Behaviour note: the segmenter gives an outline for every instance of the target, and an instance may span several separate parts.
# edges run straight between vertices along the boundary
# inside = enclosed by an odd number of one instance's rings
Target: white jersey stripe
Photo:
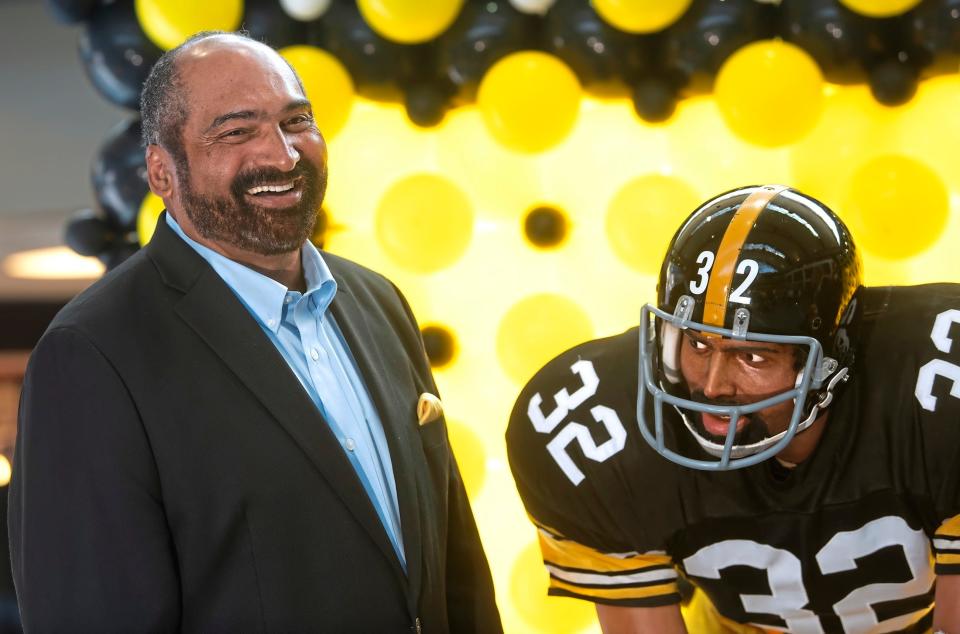
[[[551,575],[561,580],[576,584],[621,585],[635,583],[665,582],[674,580],[678,577],[676,571],[669,568],[637,573],[618,575],[606,575],[567,571],[546,563],[547,568]]]
[[[954,551],[952,550],[960,551],[960,540],[953,540],[938,538],[933,539],[933,547],[938,551]]]

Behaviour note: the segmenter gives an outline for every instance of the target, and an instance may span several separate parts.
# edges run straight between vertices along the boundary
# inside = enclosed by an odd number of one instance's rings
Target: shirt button
[[[319,353],[317,349],[316,348],[312,348],[310,353],[311,357],[314,361],[318,361],[319,357]]]
[[[268,326],[273,327],[276,325],[276,321],[275,319],[271,319],[267,321]]]
[[[286,295],[284,302],[287,304],[291,303],[292,299],[292,297],[288,295],[287,297]]]
[[[354,451],[356,446],[354,440],[351,438],[346,438],[344,445],[347,450],[352,452]]]

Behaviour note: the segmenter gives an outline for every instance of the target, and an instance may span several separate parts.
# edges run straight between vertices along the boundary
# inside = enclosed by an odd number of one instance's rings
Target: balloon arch
[[[960,270],[960,75],[960,0],[228,0],[46,0],[60,20],[83,23],[78,49],[90,80],[105,98],[134,112],[143,80],[160,54],[199,30],[239,28],[279,49],[301,75],[330,149],[330,181],[318,243],[387,274],[404,290],[422,324],[425,343],[451,417],[450,432],[492,565],[506,627],[510,632],[584,632],[594,626],[590,606],[542,595],[546,577],[506,465],[502,431],[519,388],[542,363],[569,345],[635,325],[642,302],[652,299],[663,249],[684,217],[702,200],[734,186],[759,182],[786,182],[822,200],[843,216],[863,250],[869,285],[955,280]],[[76,213],[65,230],[73,249],[115,267],[149,239],[163,203],[147,192],[138,118],[133,114],[110,133],[94,159],[92,175],[96,206]]]

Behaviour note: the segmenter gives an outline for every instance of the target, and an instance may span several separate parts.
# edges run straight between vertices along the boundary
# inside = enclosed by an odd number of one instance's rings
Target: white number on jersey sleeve
[[[933,359],[920,368],[915,391],[915,395],[922,407],[931,412],[935,412],[937,405],[937,397],[933,396],[932,391],[935,379],[939,376],[950,379],[952,383],[950,393],[952,397],[960,399],[960,366],[940,359]],[[951,350],[953,342],[949,336],[950,327],[955,323],[960,323],[960,310],[950,309],[939,314],[935,320],[930,336],[936,348],[947,355]]]
[[[547,449],[565,475],[575,485],[579,485],[586,476],[575,464],[567,452],[568,445],[574,441],[578,444],[586,457],[597,462],[603,462],[623,449],[626,441],[626,431],[616,412],[611,408],[597,404],[589,410],[595,421],[603,425],[610,438],[598,445],[587,427],[579,422],[569,421],[555,437],[547,443]],[[534,394],[529,401],[527,414],[537,433],[550,434],[565,420],[569,413],[595,395],[599,384],[599,378],[591,361],[579,360],[571,364],[571,372],[580,377],[582,384],[572,395],[564,388],[554,394],[556,408],[544,417],[541,407],[543,399],[539,393]]]
[[[540,433],[551,433],[564,418],[573,410],[580,406],[589,398],[595,394],[599,383],[599,379],[591,362],[578,359],[571,367],[571,371],[580,377],[583,385],[571,395],[564,387],[553,396],[557,406],[550,414],[544,417],[541,409],[542,398],[538,392],[531,397],[528,407],[528,415],[535,429]]]

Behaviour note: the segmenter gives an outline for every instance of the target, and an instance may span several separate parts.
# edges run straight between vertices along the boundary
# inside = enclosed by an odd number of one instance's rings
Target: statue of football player
[[[828,633],[960,631],[960,284],[863,288],[860,259],[848,229],[826,205],[782,185],[734,189],[705,203],[684,222],[671,242],[659,276],[657,305],[643,307],[639,329],[581,344],[551,360],[525,387],[512,413],[506,437],[511,466],[523,503],[536,526],[552,594],[594,601],[604,633],[700,631],[708,622],[710,631]],[[687,615],[701,625],[684,624],[679,604],[693,601]]]

